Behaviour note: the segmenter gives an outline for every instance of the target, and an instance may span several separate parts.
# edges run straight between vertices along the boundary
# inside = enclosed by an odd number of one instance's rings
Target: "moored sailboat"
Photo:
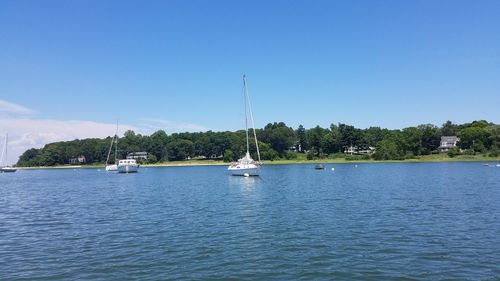
[[[245,118],[246,140],[246,152],[245,156],[240,159],[235,163],[233,163],[228,167],[228,171],[233,175],[238,176],[259,176],[262,163],[261,162],[259,149],[256,134],[255,127],[248,91],[246,76],[243,76],[245,107]],[[258,160],[259,161],[255,161],[251,156],[249,151],[250,146],[249,144],[248,115],[250,115],[255,143]]]
[[[2,153],[0,159],[0,173],[9,173],[16,172],[17,170],[16,168],[6,165],[5,166],[1,166],[4,162],[4,158],[6,163],[7,162],[8,148],[8,134],[6,134],[5,139],[5,143],[4,148],[2,151]]]
[[[139,166],[135,159],[118,159],[118,121],[117,126],[115,134],[112,139],[111,142],[106,161],[106,165],[105,170],[110,171],[121,173],[133,173],[138,172]],[[114,164],[108,164],[111,154],[112,149],[114,144]]]

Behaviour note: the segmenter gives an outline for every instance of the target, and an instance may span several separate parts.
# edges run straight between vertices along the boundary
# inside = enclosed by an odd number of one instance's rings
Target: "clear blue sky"
[[[178,124],[215,130],[234,130],[242,127],[241,74],[247,73],[257,127],[263,127],[267,122],[282,121],[295,128],[300,124],[309,127],[340,122],[362,127],[375,126],[398,128],[426,123],[441,124],[448,119],[460,123],[483,118],[500,124],[500,1],[167,1],[41,1],[1,0],[0,5],[0,99],[26,108],[35,112],[21,118],[60,120],[86,120],[113,124],[117,118],[122,123],[140,127],[152,119],[159,119]],[[15,119],[11,111],[7,117]]]

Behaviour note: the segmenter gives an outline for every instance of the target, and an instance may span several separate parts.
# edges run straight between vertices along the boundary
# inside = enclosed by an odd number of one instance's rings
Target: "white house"
[[[70,164],[84,164],[86,161],[86,159],[84,155],[79,155],[79,156],[75,158],[71,158],[69,161]]]
[[[374,152],[375,151],[375,147],[368,146],[370,147],[366,148],[362,148],[354,146],[351,145],[350,147],[346,147],[344,151],[345,154],[352,154],[350,155],[357,154],[370,154]]]
[[[132,152],[127,155],[127,159],[142,159],[147,160],[148,156],[148,153],[146,152]]]
[[[439,149],[441,152],[445,152],[449,150],[450,148],[458,146],[457,145],[457,144],[460,140],[461,139],[456,136],[443,136],[442,135],[440,144]]]

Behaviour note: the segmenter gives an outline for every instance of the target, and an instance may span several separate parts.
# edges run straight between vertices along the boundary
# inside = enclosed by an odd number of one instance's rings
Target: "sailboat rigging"
[[[123,159],[119,160],[117,152],[118,150],[118,121],[117,124],[117,128],[114,137],[112,138],[106,161],[106,166],[105,171],[116,171],[119,173],[133,173],[138,172],[139,166],[135,159]],[[115,145],[114,156],[114,164],[109,165],[109,159],[111,155],[111,151],[113,147],[113,143]]]
[[[2,149],[2,154],[0,158],[0,172],[3,173],[7,173],[16,172],[17,170],[16,168],[6,165],[5,166],[1,166],[3,163],[5,158],[5,162],[7,162],[8,150],[8,134],[6,134],[5,137],[5,145],[3,151]]]
[[[246,143],[246,152],[245,156],[240,159],[235,163],[232,164],[228,167],[228,171],[233,175],[242,176],[259,176],[260,172],[260,168],[262,164],[261,161],[254,121],[252,111],[250,100],[248,93],[248,88],[245,74],[243,76],[243,88],[245,104],[245,121]],[[256,161],[251,157],[250,152],[250,140],[248,126],[248,115],[250,115],[251,123],[253,131],[253,136],[255,143],[258,161]]]
[[[111,142],[106,161],[106,166],[105,170],[108,171],[117,171],[118,169],[117,153],[118,141],[118,123],[117,121],[117,126],[115,134],[112,139]],[[113,146],[113,144],[115,145],[114,156],[114,164],[109,165],[109,160]]]

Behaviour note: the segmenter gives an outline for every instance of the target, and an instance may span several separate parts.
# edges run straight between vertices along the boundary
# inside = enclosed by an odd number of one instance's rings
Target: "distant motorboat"
[[[481,164],[484,166],[489,166],[494,167],[497,166],[495,167],[500,167],[500,164]]]
[[[316,166],[315,164],[315,169],[318,170],[324,170],[325,168],[326,167],[322,164],[317,164]]]
[[[2,151],[2,153],[0,159],[0,173],[12,173],[17,171],[17,169],[13,167],[7,165],[1,166],[4,162],[7,162],[8,148],[8,134],[6,134],[5,137],[5,143],[4,148]]]
[[[138,172],[139,166],[136,161],[135,159],[122,159],[124,160],[119,160],[117,166],[117,171],[120,173],[133,173]]]
[[[256,134],[254,121],[252,113],[250,101],[247,86],[246,77],[244,74],[243,79],[243,88],[245,103],[245,116],[246,148],[246,152],[245,156],[238,160],[238,162],[232,164],[228,167],[228,171],[235,176],[260,176],[260,168],[262,164],[261,162],[259,149]],[[254,137],[255,143],[258,159],[258,161],[253,160],[249,152],[249,144],[248,121],[248,113],[251,119]]]

